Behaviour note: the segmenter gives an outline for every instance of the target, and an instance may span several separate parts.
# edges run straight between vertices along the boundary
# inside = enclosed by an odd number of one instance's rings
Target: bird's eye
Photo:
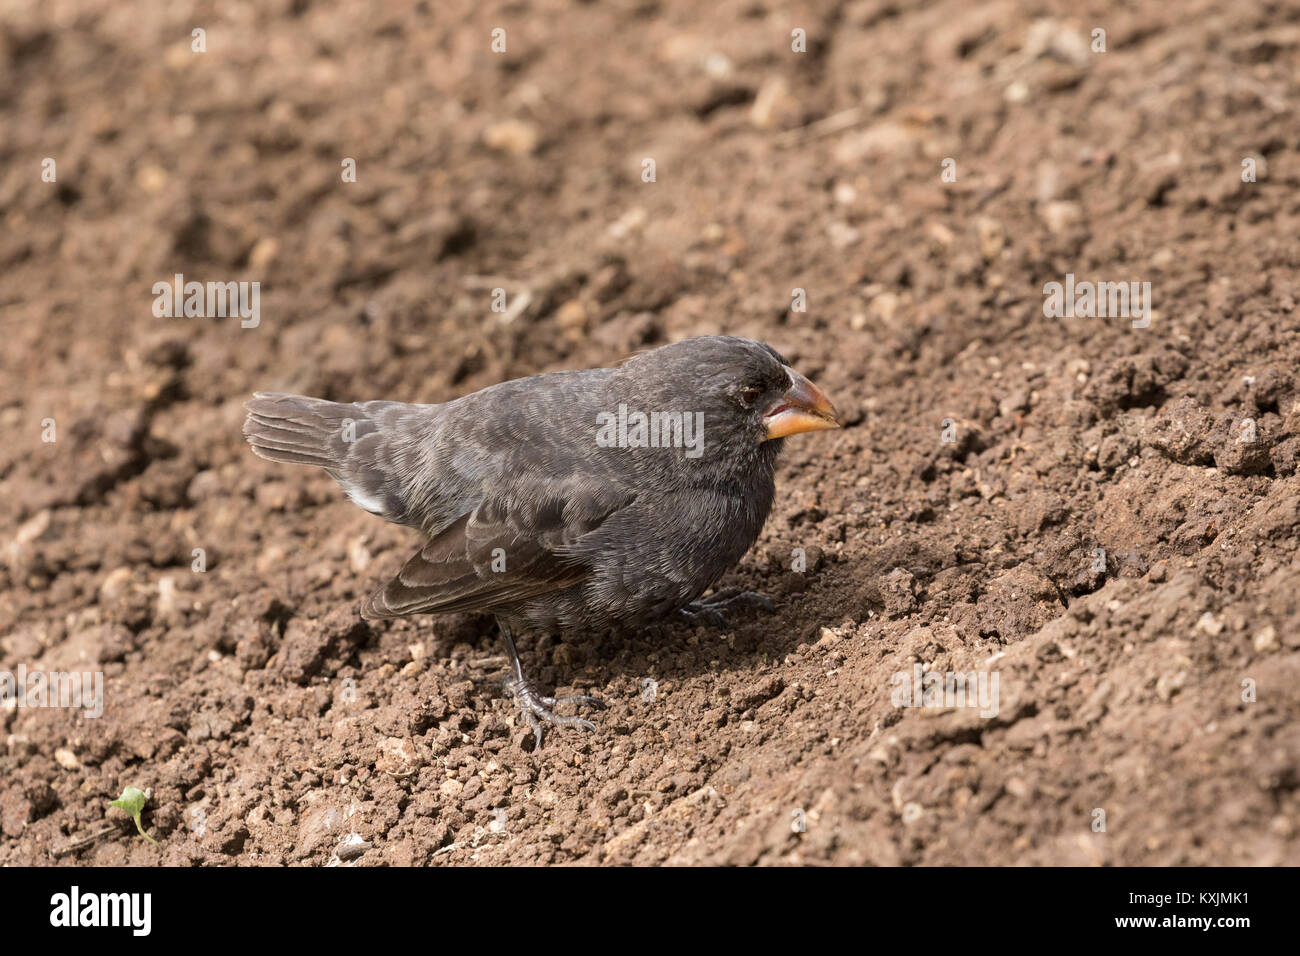
[[[739,394],[743,403],[748,406],[753,405],[760,395],[760,388],[751,385],[741,388]]]

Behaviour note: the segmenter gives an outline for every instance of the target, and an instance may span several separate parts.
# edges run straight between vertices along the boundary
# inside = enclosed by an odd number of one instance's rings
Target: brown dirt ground
[[[0,709],[0,864],[328,864],[488,863],[1299,864],[1300,558],[1300,342],[1295,325],[1300,214],[1300,15],[1283,3],[1206,0],[1125,4],[868,0],[823,4],[680,0],[206,4],[25,0],[0,12],[0,259],[3,353],[0,387],[0,668],[103,670],[107,713],[92,721],[71,710]],[[611,364],[640,347],[719,330],[771,341],[847,409],[851,427],[789,441],[772,518],[755,550],[722,582],[767,592],[778,612],[740,614],[723,630],[683,625],[604,639],[552,636],[523,648],[539,680],[610,700],[594,734],[555,732],[535,756],[499,687],[502,663],[489,619],[361,623],[356,606],[412,549],[411,535],[354,509],[325,476],[255,460],[240,438],[241,404],[256,389],[435,402],[536,370]],[[178,272],[201,281],[260,280],[262,322],[152,316],[152,284]],[[1154,320],[1044,318],[1042,286],[1065,277],[1152,282]],[[920,663],[928,670],[996,670],[1000,713],[893,707],[891,677]],[[107,802],[127,786],[150,788],[149,846]],[[496,286],[531,300],[509,323],[488,307]],[[41,158],[57,159],[57,183],[40,181]],[[490,52],[492,28],[507,29],[507,53]],[[1107,29],[1107,52],[1088,50],[1093,27]],[[358,182],[341,183],[342,158],[357,160]],[[193,27],[207,29],[207,53],[190,51]],[[792,28],[807,30],[808,52],[791,52]],[[1258,182],[1241,182],[1245,157],[1258,159]],[[642,158],[656,159],[657,181],[641,182]]]

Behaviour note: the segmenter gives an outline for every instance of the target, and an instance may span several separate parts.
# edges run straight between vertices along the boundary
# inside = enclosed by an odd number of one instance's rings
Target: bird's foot
[[[746,605],[752,607],[757,607],[770,613],[775,611],[775,607],[770,600],[758,593],[737,588],[727,588],[691,603],[681,611],[691,621],[699,621],[721,627],[727,627],[728,621],[722,609],[737,605]]]
[[[551,709],[561,704],[571,703],[577,706],[605,709],[606,704],[598,698],[585,695],[576,695],[557,698],[540,695],[531,680],[524,678],[514,678],[506,682],[506,690],[515,700],[533,732],[535,740],[534,753],[541,747],[543,736],[543,723],[559,726],[572,726],[591,731],[596,729],[596,725],[590,721],[576,716],[559,716]]]

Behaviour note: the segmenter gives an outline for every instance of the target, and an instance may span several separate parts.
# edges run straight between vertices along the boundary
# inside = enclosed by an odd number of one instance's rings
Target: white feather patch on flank
[[[384,506],[380,500],[363,492],[355,487],[345,487],[345,492],[353,503],[370,513],[378,515],[383,514],[385,510]]]

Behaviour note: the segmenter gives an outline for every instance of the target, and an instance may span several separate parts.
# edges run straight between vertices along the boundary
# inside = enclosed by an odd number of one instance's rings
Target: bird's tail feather
[[[405,483],[400,457],[411,430],[409,415],[418,415],[421,407],[392,402],[337,403],[317,398],[278,393],[257,393],[248,404],[244,432],[254,452],[265,459],[320,467],[339,483],[352,501],[364,510],[398,523],[409,523]]]
[[[326,400],[288,394],[257,393],[246,405],[248,413],[243,431],[255,454],[268,460],[318,466],[332,472],[337,471],[347,459],[350,444],[356,440],[356,430],[370,424],[358,405],[337,403]]]

